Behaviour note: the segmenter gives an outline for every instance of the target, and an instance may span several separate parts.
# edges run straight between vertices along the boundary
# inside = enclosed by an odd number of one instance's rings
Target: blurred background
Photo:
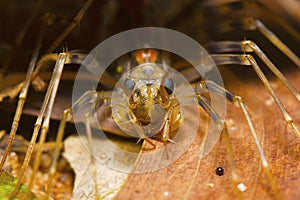
[[[203,45],[212,40],[243,40],[245,37],[253,40],[261,45],[267,42],[255,31],[244,31],[242,20],[248,17],[259,19],[274,32],[295,51],[299,51],[298,45],[293,42],[294,38],[285,31],[280,25],[280,19],[286,22],[296,30],[299,30],[300,24],[299,12],[300,8],[299,1],[293,0],[280,1],[276,0],[181,0],[174,1],[170,0],[100,0],[102,1],[95,0],[88,9],[85,15],[79,24],[62,42],[59,46],[51,51],[61,52],[64,46],[68,46],[69,50],[80,49],[88,52],[103,40],[113,35],[122,31],[138,27],[149,26],[156,26],[174,29],[186,34],[194,39]],[[36,38],[43,21],[44,15],[47,13],[52,16],[52,23],[47,28],[42,47],[41,55],[47,51],[52,43],[72,21],[84,4],[84,0],[65,1],[57,0],[50,1],[38,0],[30,0],[26,1],[18,0],[0,0],[0,59],[3,67],[8,68],[6,73],[13,71],[26,71],[26,66],[29,61]],[[7,61],[9,57],[14,57]]]
[[[300,50],[299,41],[300,20],[299,15],[300,5],[299,1],[291,0],[282,1],[276,0],[174,0],[101,0],[90,1],[78,0],[68,1],[54,0],[50,1],[40,0],[0,0],[0,91],[4,91],[20,82],[25,76],[40,29],[45,23],[45,16],[52,20],[46,27],[39,58],[50,52],[62,52],[65,47],[69,49],[87,53],[107,38],[122,31],[138,27],[151,26],[165,27],[179,31],[193,38],[205,47],[207,43],[211,41],[234,40],[238,41],[251,38],[265,52],[280,70],[293,72],[296,68],[293,63],[257,31],[249,31],[245,30],[244,20],[250,17],[260,20],[297,54]],[[61,100],[54,110],[53,119],[60,119],[61,111],[70,104],[70,96],[72,89],[72,79],[69,84],[63,84],[60,94]],[[25,113],[36,115],[42,102],[42,94],[32,91],[26,106]],[[86,2],[91,2],[82,18],[70,33],[65,36],[54,48],[53,43],[73,21]],[[0,104],[0,109],[13,113],[17,101],[9,99]],[[231,69],[238,76],[245,78],[246,71],[239,65]],[[8,131],[10,124],[5,117],[0,123]],[[235,84],[230,80],[226,79],[226,75],[223,72],[224,84]],[[64,71],[76,71],[78,67],[66,67]],[[268,72],[262,64],[262,71]],[[50,74],[45,69],[48,79]],[[247,81],[252,81],[248,77]],[[0,117],[5,116],[0,113]]]
[[[250,17],[260,20],[299,56],[300,48],[299,42],[300,18],[300,0],[294,0],[173,0],[96,0],[92,1],[78,0],[0,0],[0,94],[24,80],[25,76],[40,29],[45,23],[45,15],[50,16],[51,22],[47,25],[39,57],[52,52],[56,53],[61,52],[66,47],[70,50],[75,50],[88,53],[101,42],[113,35],[132,28],[151,26],[170,28],[181,32],[193,38],[205,47],[208,42],[213,41],[231,40],[240,41],[246,39],[254,40],[274,63],[285,75],[297,73],[299,69],[284,55],[257,31],[245,30],[244,20]],[[259,81],[252,69],[239,66],[233,66],[229,68],[219,68],[226,86],[242,96],[244,91],[246,100],[250,102],[256,100],[253,96],[253,92],[265,90],[255,86]],[[18,133],[24,135],[26,139],[30,138],[35,120],[43,99],[43,93],[37,92],[31,88],[25,107]],[[48,134],[48,140],[54,140],[59,121],[63,110],[71,104],[72,83],[72,77],[61,83],[52,115],[52,120],[50,130],[52,134]],[[5,98],[0,104],[0,128],[9,131],[16,106],[17,99]],[[92,2],[80,21],[74,28],[57,46],[53,47],[53,43],[73,21],[78,12],[82,9],[86,2]],[[65,67],[65,71],[77,72],[78,66]],[[46,70],[44,77],[45,82],[49,79],[51,73]],[[73,126],[69,124],[68,133],[76,132]],[[263,71],[270,75],[265,66],[261,65]],[[246,167],[252,157],[252,153],[245,164]],[[251,92],[245,92],[242,88],[247,88]],[[1,142],[1,148],[5,147],[5,142]],[[242,158],[247,157],[242,152]],[[258,170],[253,167],[253,171]]]

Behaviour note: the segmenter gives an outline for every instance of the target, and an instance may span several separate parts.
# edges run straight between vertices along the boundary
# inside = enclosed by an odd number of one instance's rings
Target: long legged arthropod
[[[228,41],[210,42],[208,45],[208,49],[217,65],[229,65],[234,64],[251,66],[263,83],[268,92],[272,97],[279,108],[286,122],[291,128],[297,137],[300,138],[299,132],[294,123],[292,118],[286,110],[285,106],[275,92],[268,80],[263,73],[253,56],[247,53],[254,52],[274,74],[289,90],[296,98],[299,102],[299,92],[295,88],[276,67],[259,47],[252,41],[247,41],[246,39],[243,41]],[[251,18],[248,18],[241,22],[243,28],[247,30],[258,30],[264,36],[289,58],[295,65],[299,67],[299,57],[293,52],[272,32],[259,20]],[[268,177],[276,199],[282,199],[281,195],[277,188],[276,183],[272,175],[266,159],[263,152],[256,134],[255,133],[254,139],[257,146],[264,170]],[[299,33],[292,28],[282,20],[280,20],[282,26],[292,35],[299,40]],[[207,108],[212,117],[213,114],[213,108]],[[231,53],[233,52],[244,53],[239,55]],[[250,120],[250,116],[246,116],[246,121]],[[231,54],[222,54],[222,53],[230,52]],[[230,95],[225,97],[230,100]],[[251,132],[252,134],[254,130],[252,127]],[[245,106],[241,109],[245,111]],[[233,173],[233,181],[235,176]],[[186,196],[188,196],[188,192]]]
[[[164,122],[162,126],[158,126],[162,131],[161,135],[155,135],[155,137],[165,142],[168,141],[172,142],[170,134],[180,121],[180,111],[176,108],[180,105],[176,101],[176,97],[173,96],[174,86],[172,79],[163,79],[159,80],[159,84],[165,84],[165,86],[157,86],[149,84],[148,85],[136,86],[139,80],[140,82],[146,81],[148,79],[136,79],[132,77],[145,77],[144,72],[148,77],[157,70],[162,70],[148,61],[137,66],[136,70],[130,71],[129,76],[124,80],[123,85],[124,88],[129,91],[129,111],[119,111],[121,117],[114,117],[115,122],[121,127],[126,123],[126,129],[130,130],[129,126],[135,125],[136,134],[139,138],[146,139],[148,137],[139,126],[147,125],[151,119],[150,110],[139,110],[147,108],[147,101],[153,102],[150,105],[159,104],[166,110],[164,117],[161,116]],[[212,92],[224,97],[230,102],[239,107],[242,111],[246,119],[248,125],[250,129],[261,158],[263,168],[267,176],[268,177],[276,198],[280,199],[280,194],[270,170],[268,163],[261,146],[247,110],[241,97],[230,92],[211,81],[206,81],[202,82],[197,82],[192,84],[199,104],[210,116],[224,134],[227,135],[227,127],[225,122],[211,106],[202,94],[205,92]],[[75,110],[79,109],[87,104],[96,104],[102,100],[110,101],[111,97],[111,92],[102,92],[88,91],[73,105],[72,109]],[[257,65],[253,59],[246,62],[241,59],[248,59],[249,56],[245,55],[213,55],[212,58],[219,64],[229,63],[226,58],[234,58],[235,63],[243,64],[248,62],[253,64],[255,69],[266,85],[269,84]],[[70,111],[68,108],[65,112],[61,127],[64,127]],[[237,190],[238,178],[236,172],[233,170],[233,179]],[[149,56],[148,60],[151,60],[152,50],[148,52],[142,53],[145,57]],[[230,152],[230,146],[227,141],[228,152]],[[62,128],[58,134],[58,136],[62,134],[63,130]],[[297,129],[291,124],[295,131],[297,134]],[[141,60],[138,56],[135,60]],[[232,162],[232,168],[234,169],[234,165]],[[141,92],[145,90],[145,94]],[[279,99],[275,95],[275,99]],[[184,73],[189,71],[182,71]],[[149,96],[142,96],[147,94]],[[158,98],[158,100],[152,101]],[[151,73],[150,71],[155,71]]]
[[[6,159],[14,139],[15,134],[16,134],[21,116],[23,109],[27,96],[31,80],[32,80],[32,74],[36,74],[33,72],[36,70],[35,68],[38,57],[39,51],[41,47],[42,43],[43,36],[47,25],[51,24],[51,16],[47,15],[45,15],[44,20],[44,25],[42,25],[39,35],[39,36],[36,42],[36,46],[35,46],[31,61],[30,60],[29,66],[25,80],[25,81],[20,83],[17,87],[22,86],[22,88],[19,95],[19,98],[14,118],[12,124],[11,130],[6,149],[1,159],[0,168],[1,170],[3,167]]]
[[[277,69],[258,47],[257,45],[250,41],[234,42],[215,42],[210,44],[209,47],[212,53],[214,53],[212,56],[215,62],[220,65],[229,64],[251,65],[279,107],[287,123],[299,138],[299,132],[295,126],[292,119],[277,96],[266,78],[261,71],[255,60],[251,55],[245,54],[254,51],[266,64],[273,72],[289,89],[299,100],[299,94],[297,91]],[[223,88],[220,88],[213,83],[208,82],[205,84],[201,82],[198,85],[212,92],[218,93],[220,90],[226,94],[226,98],[231,102],[238,105],[242,109],[255,140],[262,162],[264,169],[270,180],[272,187],[277,198],[280,198],[280,194],[278,194],[277,190],[264,155],[259,144],[258,140],[255,136],[255,132],[248,113],[240,97],[233,94]],[[53,101],[55,97],[55,89],[58,84],[57,79],[60,75],[61,71],[55,71],[56,77],[55,79],[53,75],[53,80],[50,84],[41,113],[37,121],[36,128],[29,150],[22,168],[23,172],[20,173],[21,176],[27,166],[38,131],[39,127],[42,126],[42,133],[46,133],[48,128],[51,111],[51,101]],[[282,51],[299,66],[299,58],[289,50],[272,34],[257,20],[250,19],[245,22],[244,26],[248,29],[258,29],[275,44],[279,44],[278,48]],[[201,107],[206,111],[220,128],[226,135],[226,125],[205,99],[204,100],[199,93],[197,97]],[[79,104],[89,103],[94,104],[101,100],[109,101],[110,97],[110,93],[98,92],[92,92],[87,92],[87,99],[83,98]],[[173,113],[171,111],[166,113],[165,121],[162,135],[160,135],[162,140],[166,142],[168,141],[173,142],[168,132],[170,125]],[[147,119],[140,119],[136,110],[129,113],[131,123],[136,124],[147,124]],[[159,90],[166,94],[162,94],[162,99],[172,94],[172,82],[167,81],[163,84],[170,86],[165,89],[160,86]],[[68,55],[64,53],[58,57],[57,69],[62,70],[62,66],[69,61],[64,61]],[[68,118],[70,114],[70,110],[66,110],[59,133],[63,133],[63,124]],[[135,81],[129,80],[123,84],[128,89],[134,89]],[[232,52],[244,53],[239,55],[235,54],[214,54],[216,53],[222,53],[227,51]],[[146,135],[140,130],[138,130],[138,136],[147,140]],[[176,110],[177,104],[172,102],[173,107],[169,110]],[[75,22],[69,27],[73,27],[79,22],[75,20]],[[64,37],[70,32],[68,31],[61,36]],[[43,122],[43,116],[45,112],[46,114]],[[38,158],[35,165],[38,166]],[[59,142],[58,141],[57,149],[59,149]],[[40,146],[43,144],[42,138]],[[94,98],[88,98],[88,95]],[[16,187],[16,189],[14,193],[18,192]],[[81,21],[82,14],[79,19]],[[34,180],[34,172],[32,176]],[[50,99],[48,104],[47,99]],[[236,179],[233,174],[233,179]],[[52,47],[51,50],[55,48],[56,47]],[[87,1],[90,3],[93,1]],[[56,156],[58,151],[56,150]]]
[[[268,80],[263,73],[253,56],[248,53],[255,52],[257,55],[266,65],[277,77],[290,91],[299,101],[299,92],[288,81],[275,66],[260,49],[254,42],[245,40],[240,42],[238,41],[213,42],[208,45],[211,52],[214,53],[212,56],[214,60],[218,65],[235,64],[241,65],[252,66],[252,67],[265,86],[265,87],[276,103],[279,107],[282,114],[287,124],[293,131],[298,138],[300,137],[299,132],[292,119],[288,112],[286,111],[285,107],[275,92]],[[284,43],[279,40],[277,36],[265,27],[259,20],[248,19],[241,23],[243,27],[249,30],[258,30],[279,49],[284,53],[299,67],[299,59],[296,54],[291,51]],[[270,168],[265,157],[261,147],[260,147],[260,142],[256,136],[254,136],[255,142],[258,146],[259,152],[264,170],[270,180],[270,183],[274,191],[274,195],[277,199],[281,199],[281,195],[278,191],[274,178],[270,171]],[[226,52],[234,52],[241,53],[240,55],[236,54],[214,54],[217,53],[224,53]],[[213,108],[206,108],[212,117],[213,114]],[[195,75],[195,71],[193,68],[192,71],[188,76],[192,76]],[[250,117],[249,116],[245,118],[249,124]],[[297,32],[292,31],[293,35],[297,36]],[[245,107],[243,106],[242,110],[245,111]],[[253,133],[253,128],[251,128],[251,133]],[[186,73],[188,70],[186,68]],[[228,94],[228,99],[230,96]]]
[[[33,133],[21,170],[18,175],[19,179],[10,197],[10,198],[14,198],[16,195],[23,179],[24,174],[28,166],[40,128],[42,127],[41,135],[37,153],[37,158],[34,165],[34,169],[30,179],[29,188],[32,188],[35,176],[35,174],[38,169],[40,161],[42,151],[41,151],[48,131],[53,105],[58,87],[64,64],[69,62],[71,62],[67,60],[66,54],[60,54],[60,56],[52,55],[50,57],[54,57],[58,60],[54,69],[52,77],[39,115],[37,119]],[[16,134],[21,116],[28,92],[29,87],[31,82],[37,75],[44,63],[48,61],[47,57],[45,62],[42,59],[41,63],[35,68],[38,55],[41,45],[46,26],[52,23],[52,18],[48,14],[44,19],[44,24],[41,29],[37,39],[32,58],[30,62],[28,70],[25,81],[20,83],[16,88],[17,89],[22,88],[19,95],[19,99],[17,107],[11,129],[10,134],[6,148],[4,153],[1,159],[0,168],[1,170],[4,165],[11,146],[14,140],[15,134]],[[73,22],[56,41],[52,45],[49,50],[53,51],[60,43],[64,38],[67,35],[76,27],[81,20],[87,10],[90,6],[94,0],[90,0],[85,3],[83,7],[76,16]],[[25,28],[21,31],[16,40],[16,45],[20,44],[28,28],[34,17],[37,13],[43,2],[44,1],[39,1],[34,12],[30,16],[25,25]],[[2,70],[6,70],[5,66]]]

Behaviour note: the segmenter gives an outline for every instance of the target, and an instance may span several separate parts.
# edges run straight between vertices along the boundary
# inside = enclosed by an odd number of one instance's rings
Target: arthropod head
[[[117,108],[113,109],[113,117],[118,126],[124,131],[133,132],[138,127],[142,129],[145,136],[154,135],[160,132],[168,119],[172,118],[171,122],[173,123],[179,120],[180,116],[180,110],[178,100],[174,94],[175,84],[173,80],[170,76],[164,65],[155,62],[158,58],[157,52],[153,50],[142,50],[135,52],[135,62],[137,65],[126,72],[119,81],[119,85],[122,89],[119,93],[119,98]]]
[[[128,102],[129,108],[133,117],[139,125],[148,125],[151,121],[151,117],[150,115],[153,110],[154,109],[159,107],[163,109],[167,112],[170,107],[172,102],[174,99],[173,93],[174,89],[174,84],[173,80],[169,78],[165,78],[167,74],[163,69],[155,64],[150,63],[146,64],[139,65],[136,69],[132,71],[129,77],[125,80],[124,84],[126,88],[130,91]]]

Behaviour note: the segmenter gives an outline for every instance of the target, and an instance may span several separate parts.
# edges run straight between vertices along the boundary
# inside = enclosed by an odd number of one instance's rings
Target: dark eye
[[[173,83],[172,79],[166,79],[164,85],[164,87],[166,91],[169,95],[173,93],[174,89],[174,81]]]
[[[135,86],[135,82],[131,79],[129,79],[127,78],[124,83],[127,88],[131,91],[133,90]]]

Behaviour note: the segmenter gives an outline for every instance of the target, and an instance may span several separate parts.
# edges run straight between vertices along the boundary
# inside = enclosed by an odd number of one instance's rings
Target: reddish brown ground
[[[199,133],[186,153],[179,159],[168,167],[162,169],[151,173],[137,174],[130,175],[126,183],[118,194],[116,199],[218,199],[232,199],[237,197],[233,187],[230,167],[228,162],[224,139],[221,138],[209,155],[202,159],[199,170],[197,167],[200,143],[200,136],[203,131],[199,129]],[[246,103],[252,117],[254,124],[273,174],[277,185],[284,199],[298,199],[300,195],[300,139],[297,139],[289,127],[287,127],[278,107],[270,101],[270,97],[251,69],[239,70],[235,74],[227,69],[229,68],[222,68],[226,76],[225,83],[227,88],[244,97]],[[229,127],[229,132],[233,149],[234,161],[236,166],[240,181],[246,185],[247,190],[241,193],[243,199],[274,199],[275,197],[267,178],[261,167],[260,160],[245,120],[240,110],[228,103],[226,119]],[[276,90],[292,116],[293,116],[297,126],[300,127],[300,117],[297,111],[300,105],[281,83],[274,79],[271,83],[276,86]],[[300,84],[299,73],[290,72],[287,76],[296,87],[300,88]],[[216,176],[215,169],[220,166],[225,170],[224,176]],[[142,163],[139,167],[143,168],[143,156],[139,162]],[[191,178],[198,172],[193,183]],[[191,191],[187,190],[191,184]]]

